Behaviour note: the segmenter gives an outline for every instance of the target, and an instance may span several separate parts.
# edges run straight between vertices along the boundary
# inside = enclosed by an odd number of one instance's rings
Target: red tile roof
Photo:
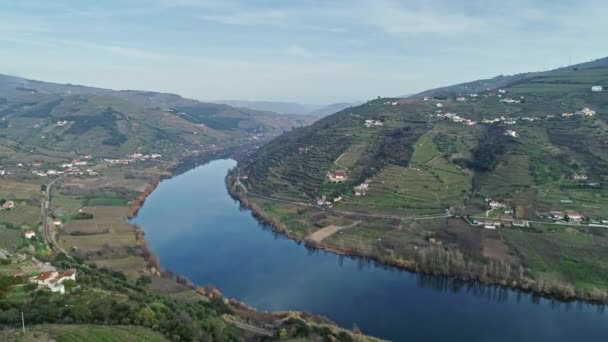
[[[44,272],[39,275],[34,279],[37,281],[44,281],[53,276],[55,272],[49,271],[48,272]]]

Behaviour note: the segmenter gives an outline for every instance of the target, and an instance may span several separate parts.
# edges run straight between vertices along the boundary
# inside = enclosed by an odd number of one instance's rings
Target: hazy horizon
[[[545,70],[608,56],[608,48],[599,45],[608,26],[603,17],[608,6],[603,2],[591,0],[578,2],[576,6],[564,1],[550,2],[520,0],[493,6],[485,2],[360,0],[352,1],[295,1],[287,3],[278,1],[195,0],[107,1],[101,4],[84,4],[79,1],[61,0],[52,2],[36,1],[11,1],[0,4],[0,21],[1,73],[50,82],[68,83],[116,89],[136,89],[168,92],[202,100],[225,99],[323,104],[371,99],[377,96],[397,96],[441,86],[504,74]],[[593,31],[587,25],[594,22]]]

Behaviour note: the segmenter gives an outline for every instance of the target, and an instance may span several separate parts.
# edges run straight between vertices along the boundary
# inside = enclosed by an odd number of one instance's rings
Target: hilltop
[[[500,75],[489,79],[485,79],[427,90],[420,93],[408,96],[413,98],[436,97],[448,97],[463,93],[472,93],[509,86],[518,82],[536,77],[545,76],[549,76],[582,70],[597,68],[604,68],[608,67],[608,57],[606,57],[587,62],[546,71],[532,72],[523,73],[512,75]]]
[[[227,177],[232,193],[277,230],[312,246],[352,255],[362,255],[416,271],[449,275],[533,290],[566,298],[575,297],[603,301],[608,300],[608,252],[608,191],[605,186],[608,175],[608,66],[605,59],[593,63],[519,78],[478,89],[457,92],[453,95],[435,98],[379,99],[340,112],[282,135],[259,149]]]
[[[116,157],[132,153],[139,149],[153,150],[174,156],[183,155],[184,151],[205,150],[218,146],[241,145],[247,142],[253,143],[257,140],[266,140],[293,127],[310,122],[309,118],[292,115],[282,115],[186,99],[177,95],[146,91],[126,90],[119,91],[76,85],[50,83],[0,75],[0,138],[11,148],[27,147],[107,157]]]
[[[317,118],[323,117],[337,112],[347,108],[361,104],[361,102],[343,102],[324,105],[312,104],[305,104],[293,102],[252,101],[233,100],[221,100],[216,102],[221,103],[240,108],[247,108],[255,110],[268,111],[283,114],[294,114],[311,116]]]

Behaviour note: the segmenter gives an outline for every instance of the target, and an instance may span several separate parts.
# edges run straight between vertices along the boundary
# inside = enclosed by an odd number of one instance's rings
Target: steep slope
[[[101,156],[116,156],[131,153],[140,147],[173,155],[183,154],[187,150],[205,149],[211,146],[238,144],[267,138],[307,122],[305,118],[235,108],[225,105],[211,104],[183,98],[178,95],[139,91],[119,91],[81,86],[56,84],[0,75],[0,137],[19,145]]]
[[[550,76],[554,74],[560,74],[566,72],[573,72],[580,70],[608,67],[608,57],[588,62],[582,63],[570,66],[547,71],[522,73],[514,75],[502,75],[489,79],[485,79],[432,89],[414,95],[408,96],[414,98],[435,97],[448,97],[463,94],[475,93],[492,89],[496,89],[508,86],[515,83],[536,77],[545,76]]]
[[[604,301],[608,298],[607,235],[608,208],[608,145],[608,67],[568,69],[518,80],[500,90],[482,91],[475,95],[449,97],[441,100],[403,99],[379,99],[329,116],[308,127],[299,128],[284,134],[261,148],[232,175],[232,191],[279,230],[313,245],[350,254],[365,255],[414,270],[451,275],[528,288],[565,297],[580,297]]]

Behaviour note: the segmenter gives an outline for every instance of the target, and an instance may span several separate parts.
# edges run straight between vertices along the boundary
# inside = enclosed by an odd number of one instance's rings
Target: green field
[[[41,209],[37,206],[33,206],[21,203],[17,203],[15,207],[9,210],[4,210],[0,211],[0,222],[7,222],[18,226],[23,225],[34,226],[38,225],[41,221]]]

